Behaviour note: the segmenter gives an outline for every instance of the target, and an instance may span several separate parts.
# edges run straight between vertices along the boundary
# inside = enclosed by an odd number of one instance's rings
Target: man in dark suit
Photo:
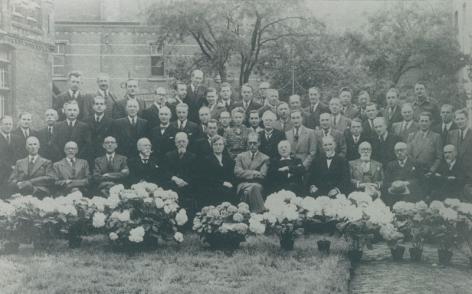
[[[263,114],[262,119],[264,126],[264,130],[259,133],[261,145],[260,146],[260,151],[268,156],[272,159],[278,156],[278,147],[279,142],[286,139],[284,132],[277,130],[273,128],[273,124],[276,120],[276,116],[272,111],[267,111]]]
[[[73,101],[69,101],[64,104],[64,109],[66,117],[66,120],[57,123],[55,127],[56,131],[56,135],[53,139],[57,149],[61,151],[61,159],[64,155],[64,147],[67,142],[72,141],[76,142],[78,146],[79,150],[78,158],[87,159],[91,156],[91,134],[89,126],[85,122],[78,121],[79,109],[77,102]]]
[[[232,109],[239,107],[243,108],[245,112],[245,122],[246,126],[250,126],[249,125],[248,121],[250,112],[254,110],[259,110],[262,106],[254,101],[253,93],[253,89],[252,88],[249,84],[244,84],[241,88],[241,93],[242,101],[238,102],[233,105]]]
[[[104,196],[109,196],[109,189],[116,184],[125,184],[129,174],[129,170],[127,164],[127,157],[120,155],[115,152],[117,148],[117,142],[115,138],[111,136],[107,136],[104,140],[102,145],[105,151],[105,155],[102,156],[95,159],[94,163],[93,178],[94,183],[96,186],[96,190]]]
[[[235,163],[229,155],[228,153],[224,152],[225,147],[224,138],[216,134],[211,140],[211,143],[213,152],[202,161],[199,165],[200,168],[198,174],[201,178],[199,183],[201,184],[200,198],[197,205],[201,207],[209,205],[217,205],[226,201],[234,203],[236,200],[234,184],[234,169]]]
[[[189,143],[187,134],[183,132],[180,132],[175,135],[175,142],[176,150],[169,151],[165,155],[162,162],[162,165],[167,174],[167,181],[170,189],[177,192],[179,196],[179,202],[180,206],[186,209],[188,214],[193,215],[196,213],[196,193],[195,195],[196,184],[195,179],[197,175],[197,158],[195,154],[188,151],[187,148]]]
[[[55,185],[59,195],[66,195],[76,191],[80,191],[87,196],[88,193],[90,174],[90,169],[86,160],[76,158],[78,151],[78,147],[76,143],[72,141],[66,143],[64,148],[65,158],[53,164]]]
[[[304,118],[304,123],[306,127],[313,129],[318,129],[320,122],[320,115],[323,113],[330,113],[329,107],[320,101],[320,97],[321,97],[319,88],[315,87],[311,87],[308,92],[309,99],[310,105],[304,109],[305,113]]]
[[[199,121],[198,114],[198,110],[203,106],[207,104],[206,99],[205,100],[207,89],[202,84],[204,77],[203,71],[197,70],[193,70],[191,77],[191,84],[187,88],[187,95],[185,98],[184,102],[189,106],[189,110],[188,119],[193,122],[198,123]]]
[[[130,185],[138,183],[144,181],[156,184],[164,188],[168,188],[167,181],[167,176],[165,171],[158,159],[152,156],[152,145],[148,138],[140,138],[137,142],[137,146],[138,154],[131,158],[129,158],[127,162],[129,170],[129,176],[128,181]]]
[[[403,120],[399,122],[393,123],[391,129],[393,133],[401,138],[403,142],[407,141],[409,134],[416,132],[419,128],[417,123],[414,119],[414,112],[411,104],[409,103],[402,104],[401,113]]]
[[[223,82],[220,87],[220,98],[218,102],[224,107],[226,111],[230,112],[234,107],[235,102],[236,103],[232,97],[232,93],[231,86],[228,82]]]
[[[269,110],[275,114],[277,114],[277,107],[280,103],[278,90],[274,89],[269,89],[266,91],[267,95],[266,104],[259,108],[259,115],[262,117],[265,112]]]
[[[111,117],[105,115],[107,107],[104,97],[100,96],[96,96],[93,100],[92,112],[89,116],[86,122],[91,132],[91,155],[89,158],[89,165],[91,168],[93,167],[95,158],[99,157],[104,155],[105,151],[103,147],[103,143],[104,139],[112,133],[112,125],[113,121]]]
[[[35,136],[30,136],[26,141],[26,146],[28,153],[27,157],[24,158],[17,161],[8,182],[10,188],[13,193],[17,192],[26,195],[32,195],[41,198],[50,195],[50,187],[54,179],[54,175],[51,161],[41,157],[38,153],[40,146],[39,140]]]
[[[317,141],[316,145],[318,149],[317,154],[319,155],[324,152],[322,145],[322,138],[329,136],[334,137],[335,141],[336,154],[341,157],[345,157],[347,150],[345,139],[343,133],[331,127],[332,118],[330,113],[322,113],[320,116],[320,127],[316,132],[315,130],[315,134]]]
[[[424,199],[418,184],[418,176],[416,168],[413,163],[408,157],[407,144],[403,142],[399,142],[394,145],[395,159],[387,164],[385,168],[382,198],[386,205],[392,206],[396,202],[401,201],[416,202]]]
[[[419,116],[422,112],[430,112],[432,115],[433,124],[439,123],[440,119],[439,109],[436,101],[435,101],[430,97],[427,96],[426,90],[425,86],[423,82],[417,82],[414,87],[414,91],[416,98],[413,103],[413,107],[415,115],[415,120],[418,120]]]
[[[214,88],[208,88],[206,97],[207,105],[207,106],[209,110],[209,119],[218,119],[221,112],[226,110],[227,109],[224,103],[225,103],[218,99],[218,94],[216,89]],[[202,123],[201,120],[200,123]]]
[[[431,177],[430,183],[432,190],[432,194],[431,196],[432,200],[436,200],[443,201],[447,198],[454,198],[461,199],[463,195],[464,183],[464,173],[462,167],[462,163],[457,161],[457,151],[454,145],[446,145],[443,149],[444,158],[442,159],[440,164],[433,177]]]
[[[19,114],[18,127],[11,133],[20,140],[18,142],[19,144],[17,150],[15,150],[15,155],[16,159],[21,159],[25,157],[28,153],[26,149],[26,139],[31,136],[37,137],[37,132],[31,128],[32,124],[32,114],[28,112],[23,112]]]
[[[53,107],[58,113],[59,117],[59,121],[66,119],[66,116],[63,109],[63,105],[67,102],[72,101],[76,101],[80,111],[78,119],[84,118],[84,112],[85,101],[91,98],[89,96],[80,92],[81,80],[81,73],[77,71],[73,71],[68,74],[68,81],[69,89],[66,91],[56,96],[53,102]]]
[[[89,119],[94,113],[93,107],[95,102],[94,99],[97,96],[101,96],[104,100],[105,108],[104,115],[108,118],[112,118],[114,106],[118,100],[115,94],[111,92],[109,88],[109,84],[110,78],[108,74],[104,73],[100,73],[97,78],[97,82],[98,88],[96,92],[88,97],[84,104],[84,110],[85,112],[83,116],[84,118]]]
[[[358,95],[357,101],[357,105],[359,109],[359,115],[358,117],[362,120],[360,121],[364,121],[367,117],[365,112],[367,104],[371,102],[371,100],[370,96],[368,92],[364,90],[361,90]]]
[[[152,129],[150,132],[150,139],[153,146],[153,155],[161,161],[167,153],[175,149],[175,137],[177,130],[174,126],[170,124],[171,110],[166,106],[164,106],[159,109],[159,118],[160,124]]]
[[[394,123],[400,122],[404,119],[403,118],[401,114],[401,111],[398,100],[399,94],[398,90],[396,88],[392,88],[387,91],[386,96],[386,105],[382,112],[383,117],[387,120],[388,128],[390,131],[393,124]]]
[[[231,113],[227,111],[224,111],[220,113],[220,116],[218,120],[219,125],[218,130],[218,134],[221,136],[223,136],[230,130],[231,126]]]
[[[308,190],[311,195],[316,196],[326,195],[330,197],[333,197],[340,193],[347,194],[351,191],[351,183],[350,178],[349,165],[346,159],[337,155],[335,151],[336,147],[335,139],[331,136],[325,136],[321,141],[323,150],[322,154],[314,160],[307,174],[306,179]]]
[[[352,91],[349,87],[345,87],[340,90],[339,97],[341,104],[341,114],[347,118],[352,119],[359,116],[360,112],[358,106],[352,103]]]
[[[278,145],[278,156],[270,159],[269,167],[266,180],[267,194],[280,191],[282,189],[291,191],[298,195],[303,192],[303,175],[305,174],[306,170],[300,158],[291,155],[291,149],[290,142],[286,140],[281,140]]]
[[[58,117],[57,111],[53,109],[48,109],[45,113],[47,126],[41,129],[37,133],[37,137],[39,140],[42,147],[39,151],[39,154],[43,157],[52,161],[53,163],[60,160],[62,156],[63,149],[61,151],[55,143],[56,131],[56,125]]]
[[[256,110],[252,110],[249,114],[249,128],[248,126],[249,132],[253,132],[258,133],[264,129],[261,126],[261,117],[259,116],[259,112]]]
[[[457,126],[453,120],[454,119],[454,115],[453,106],[449,104],[443,104],[441,107],[440,113],[441,119],[440,123],[437,124],[433,126],[432,130],[437,133],[441,135],[442,142],[445,143],[448,141],[449,134],[451,130],[457,129]]]
[[[136,97],[139,91],[139,84],[138,80],[132,79],[126,80],[126,93],[124,98],[117,101],[114,105],[112,112],[112,118],[114,119],[125,118],[127,115],[127,101],[131,100],[137,102],[139,107],[139,111],[138,115],[141,116],[142,112],[146,109],[145,101],[143,99]]]
[[[137,141],[141,138],[146,137],[148,134],[147,120],[138,117],[139,105],[137,101],[131,99],[127,101],[126,106],[127,116],[113,121],[112,128],[112,135],[116,138],[118,145],[117,152],[129,158],[133,158],[137,156]]]
[[[0,199],[10,197],[10,195],[7,186],[7,182],[13,169],[12,167],[15,165],[16,159],[15,154],[15,150],[21,146],[19,146],[21,139],[16,136],[12,134],[13,125],[13,121],[12,117],[8,116],[3,116],[0,121]]]
[[[196,123],[188,120],[188,114],[189,108],[187,104],[181,103],[176,106],[177,120],[170,124],[179,131],[185,132],[188,136],[190,144],[191,145],[199,138],[202,136],[200,132],[199,127]]]
[[[184,103],[185,98],[187,95],[187,85],[181,81],[177,81],[174,89],[176,93],[174,97],[170,97],[167,101],[167,106],[171,109],[172,115],[171,121],[173,121],[177,120],[176,107],[179,104]]]
[[[344,139],[346,146],[346,160],[350,161],[358,159],[360,155],[358,151],[359,149],[359,144],[366,141],[370,141],[371,138],[368,138],[364,135],[362,125],[360,118],[355,118],[351,121],[351,125],[350,129],[346,130],[344,134]]]
[[[332,121],[331,127],[341,132],[341,133],[345,133],[343,132],[350,127],[350,121],[351,119],[343,115],[341,111],[342,110],[342,106],[339,98],[332,98],[329,103],[329,105]]]
[[[387,124],[384,117],[377,117],[374,121],[374,127],[376,131],[377,136],[371,139],[372,149],[373,149],[372,156],[373,159],[381,163],[385,167],[387,164],[395,159],[394,147],[397,142],[401,141],[401,139],[387,130]]]
[[[160,125],[159,115],[160,111],[160,109],[167,106],[166,99],[167,92],[165,88],[161,87],[158,87],[155,92],[155,97],[156,97],[154,102],[151,106],[146,109],[144,109],[143,108],[141,117],[146,120],[148,121],[148,125],[149,129],[151,129]]]
[[[366,118],[363,123],[362,126],[363,135],[369,139],[371,139],[377,136],[374,126],[373,120],[377,117],[378,117],[378,109],[376,104],[371,102],[367,104],[365,112]]]
[[[218,122],[215,120],[211,119],[207,124],[206,131],[204,135],[199,138],[190,146],[191,148],[192,153],[193,153],[200,159],[202,159],[208,156],[213,152],[211,146],[211,139],[216,135],[218,135]]]

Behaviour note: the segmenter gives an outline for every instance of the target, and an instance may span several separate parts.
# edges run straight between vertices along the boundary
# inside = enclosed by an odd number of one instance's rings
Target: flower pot
[[[210,249],[215,250],[231,251],[234,250],[239,249],[240,245],[241,242],[244,241],[244,237],[239,235],[235,236],[236,235],[222,234],[211,234],[205,238],[206,242],[209,244]]]
[[[283,250],[290,251],[294,249],[294,239],[291,235],[289,236],[281,236],[280,241],[280,245]]]
[[[3,252],[6,254],[14,254],[18,253],[19,249],[19,243],[17,242],[5,242],[3,246]]]
[[[363,251],[358,249],[352,249],[347,252],[347,254],[349,259],[352,265],[356,265],[359,263],[360,263],[363,253]]]
[[[329,254],[330,250],[330,247],[331,241],[327,240],[320,240],[318,241],[317,242],[318,248],[319,252],[320,252],[324,253]]]
[[[394,261],[401,261],[403,260],[403,256],[405,251],[405,247],[403,246],[397,246],[394,248],[390,248],[391,254]]]
[[[439,264],[446,265],[448,265],[450,262],[453,255],[453,252],[449,250],[445,249],[438,249],[438,254]]]
[[[80,248],[82,240],[83,239],[79,236],[69,236],[68,240],[68,244],[69,248],[73,249]]]
[[[34,250],[46,250],[50,246],[51,242],[46,240],[34,240],[33,243]]]
[[[410,259],[415,262],[417,262],[421,261],[422,257],[422,254],[423,250],[419,248],[409,248]]]

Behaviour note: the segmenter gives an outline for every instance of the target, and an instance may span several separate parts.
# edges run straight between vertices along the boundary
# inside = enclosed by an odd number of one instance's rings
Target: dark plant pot
[[[419,248],[409,248],[409,252],[411,261],[418,262],[420,262],[422,259],[422,254],[423,250]]]
[[[449,250],[445,249],[438,249],[438,254],[439,264],[445,265],[449,265],[452,257],[453,256],[453,252]]]
[[[280,241],[280,245],[283,250],[289,251],[294,250],[294,241],[295,241],[293,237],[291,236],[281,236]]]
[[[405,251],[405,247],[403,246],[398,246],[394,248],[392,248],[390,249],[392,257],[394,261],[401,261],[403,260],[403,256]]]
[[[210,249],[215,250],[232,251],[236,250],[240,248],[240,243],[244,241],[244,237],[237,235],[237,236],[226,234],[213,234],[208,236],[207,236],[205,240],[209,245]]]
[[[347,252],[347,254],[349,259],[352,265],[356,265],[360,263],[363,253],[363,251],[358,249],[352,249]]]
[[[317,241],[318,248],[319,252],[320,252],[324,253],[329,254],[330,250],[331,241],[327,240],[321,240]]]
[[[3,246],[3,252],[6,254],[15,254],[19,252],[19,245],[21,245],[17,242],[5,242]]]
[[[83,239],[79,236],[70,236],[68,239],[68,244],[69,248],[73,249],[80,248],[82,240]]]
[[[148,251],[155,250],[158,246],[158,238],[146,236],[146,234],[142,242],[138,243],[132,242],[127,240],[115,242],[111,241],[111,247],[113,251],[132,254],[144,251]]]
[[[43,240],[34,240],[33,243],[34,250],[45,250],[49,248],[51,244],[51,242]]]

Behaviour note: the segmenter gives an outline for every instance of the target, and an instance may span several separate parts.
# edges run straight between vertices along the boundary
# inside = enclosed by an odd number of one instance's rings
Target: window
[[[5,63],[0,63],[0,88],[3,89],[9,89],[10,84],[9,81],[9,74],[8,67],[9,65]]]
[[[5,114],[5,98],[1,93],[0,95],[0,117],[3,117]]]
[[[66,76],[65,65],[65,64],[66,42],[56,42],[55,47],[55,51],[53,54],[53,76]]]
[[[161,44],[156,44],[154,43],[150,45],[151,65],[151,75],[154,76],[164,76],[165,72],[164,63],[163,45]]]

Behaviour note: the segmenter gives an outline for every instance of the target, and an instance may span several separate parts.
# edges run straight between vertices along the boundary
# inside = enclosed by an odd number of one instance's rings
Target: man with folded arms
[[[124,156],[116,153],[117,145],[116,138],[109,136],[104,139],[102,146],[106,153],[102,156],[95,159],[93,175],[94,182],[97,184],[97,189],[102,195],[107,196],[109,195],[109,188],[117,184],[124,184],[126,179],[129,174],[129,170],[127,164],[127,158]]]
[[[64,148],[65,158],[53,164],[55,183],[59,195],[66,195],[72,192],[80,191],[84,194],[88,193],[90,173],[88,162],[85,160],[76,158],[78,151],[78,147],[76,143],[72,141],[70,141],[65,144]]]

